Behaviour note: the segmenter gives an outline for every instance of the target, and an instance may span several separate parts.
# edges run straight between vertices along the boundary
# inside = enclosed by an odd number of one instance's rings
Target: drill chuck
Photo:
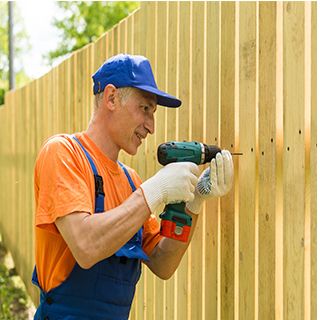
[[[205,158],[203,163],[207,163],[211,162],[212,159],[215,158],[217,153],[221,152],[221,149],[218,147],[214,145],[205,145],[204,143],[205,149]]]

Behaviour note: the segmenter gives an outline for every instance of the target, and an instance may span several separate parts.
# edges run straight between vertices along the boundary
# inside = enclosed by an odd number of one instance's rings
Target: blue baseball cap
[[[175,97],[159,90],[156,84],[151,67],[150,63],[146,57],[137,55],[119,54],[108,59],[92,76],[93,82],[93,93],[96,94],[104,91],[105,86],[112,83],[116,88],[127,87],[133,87],[155,94],[157,98],[157,104],[164,106],[175,108],[181,106],[181,101]]]

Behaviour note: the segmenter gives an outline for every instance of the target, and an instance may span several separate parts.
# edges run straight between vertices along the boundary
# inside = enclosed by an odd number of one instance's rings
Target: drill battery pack
[[[190,234],[192,222],[192,218],[184,212],[185,206],[183,202],[178,204],[170,204],[166,206],[164,212],[160,214],[161,221],[161,225],[160,234],[166,237],[184,242],[187,242]]]

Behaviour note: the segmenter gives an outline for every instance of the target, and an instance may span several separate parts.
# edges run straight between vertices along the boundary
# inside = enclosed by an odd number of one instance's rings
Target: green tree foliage
[[[8,6],[7,2],[0,2],[0,105],[4,104],[4,95],[8,88],[9,87],[8,82],[9,61],[8,60]],[[15,4],[14,7],[14,52],[16,80],[16,86],[18,87],[23,85],[30,80],[25,74],[22,69],[22,64],[19,63],[19,60],[23,53],[26,53],[29,49],[30,46],[28,41],[28,37],[24,29],[23,20],[21,16],[17,6]]]
[[[59,6],[62,15],[55,18],[53,23],[55,27],[59,29],[61,33],[61,40],[56,50],[50,52],[48,56],[49,61],[52,63],[55,58],[63,56],[66,54],[78,49],[93,41],[125,17],[139,6],[139,2],[107,1],[109,2],[99,1],[63,1],[55,3]]]

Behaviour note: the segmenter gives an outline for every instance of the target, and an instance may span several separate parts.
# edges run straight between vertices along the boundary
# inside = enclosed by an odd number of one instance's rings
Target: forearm
[[[150,212],[145,201],[141,190],[138,189],[123,203],[119,206],[106,212],[91,215],[86,213],[75,213],[59,219],[55,222],[58,228],[68,245],[78,263],[84,268],[88,268],[100,261],[112,255],[126,243],[138,231],[149,216]]]
[[[187,243],[167,238],[163,238],[154,249],[150,257],[150,261],[146,262],[146,264],[152,272],[162,279],[167,280],[173,275],[177,268],[182,258],[186,251],[193,236],[194,231],[197,223],[198,216],[190,213],[192,217],[192,225],[188,241]]]

